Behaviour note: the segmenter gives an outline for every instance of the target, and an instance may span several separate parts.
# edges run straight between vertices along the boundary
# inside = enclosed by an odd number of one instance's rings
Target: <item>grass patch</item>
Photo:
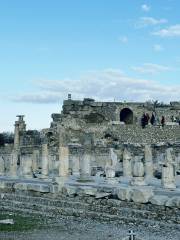
[[[12,219],[14,220],[14,224],[13,225],[5,224],[1,224],[0,222],[0,231],[6,231],[4,232],[15,231],[25,231],[30,230],[35,228],[38,229],[42,226],[40,218],[32,216],[26,216],[28,217],[17,215],[19,214],[12,214],[4,213],[0,213],[0,220],[7,219]]]

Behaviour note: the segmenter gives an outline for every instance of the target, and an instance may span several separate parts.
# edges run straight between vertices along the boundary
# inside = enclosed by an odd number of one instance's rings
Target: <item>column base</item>
[[[176,189],[176,185],[173,183],[163,183],[162,186],[164,189]]]
[[[135,186],[135,185],[138,186],[143,186],[147,185],[144,180],[144,177],[133,177],[130,183],[130,185]]]

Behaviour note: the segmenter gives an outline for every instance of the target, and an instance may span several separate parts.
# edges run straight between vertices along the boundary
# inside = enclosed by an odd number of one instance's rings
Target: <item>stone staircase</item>
[[[179,209],[173,209],[161,206],[154,206],[151,204],[136,204],[132,202],[127,202],[114,199],[96,199],[89,196],[85,197],[85,196],[80,197],[80,196],[72,198],[64,195],[60,195],[55,198],[51,196],[34,196],[26,194],[20,193],[1,193],[0,204],[0,208],[2,211],[5,210],[27,214],[35,214],[42,215],[48,217],[56,217],[63,216],[72,217],[89,218],[98,220],[103,221],[116,221],[120,223],[144,224],[153,225],[156,223],[164,225],[172,225],[180,223],[180,213]]]

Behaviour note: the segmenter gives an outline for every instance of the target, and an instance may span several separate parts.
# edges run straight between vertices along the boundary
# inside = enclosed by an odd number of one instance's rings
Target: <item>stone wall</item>
[[[63,109],[62,113],[66,115],[67,114],[75,115],[80,117],[87,118],[92,113],[94,113],[94,118],[96,112],[97,120],[98,122],[98,113],[101,117],[102,115],[102,120],[103,122],[103,116],[106,120],[119,121],[120,119],[120,112],[125,108],[132,110],[133,114],[134,123],[138,124],[143,113],[148,113],[150,116],[153,111],[157,111],[156,112],[159,118],[161,118],[161,116],[165,116],[166,121],[171,121],[171,116],[175,116],[173,117],[179,116],[180,112],[180,103],[162,104],[157,105],[154,109],[154,107],[152,103],[132,102],[96,102],[92,99],[84,99],[83,101],[71,100],[65,100],[63,104]]]

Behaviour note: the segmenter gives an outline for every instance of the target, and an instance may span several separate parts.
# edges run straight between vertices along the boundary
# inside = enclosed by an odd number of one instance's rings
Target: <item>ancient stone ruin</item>
[[[15,123],[14,138],[14,144],[6,144],[0,147],[0,186],[1,192],[10,191],[19,192],[31,192],[42,194],[50,194],[56,196],[62,195],[71,196],[89,196],[95,199],[116,199],[117,201],[135,204],[143,204],[147,203],[153,206],[163,206],[175,208],[180,208],[180,128],[179,124],[180,114],[180,102],[172,102],[169,104],[155,104],[148,102],[144,103],[124,102],[97,102],[90,98],[86,98],[82,101],[74,100],[69,95],[68,100],[64,100],[61,113],[52,113],[52,121],[49,128],[40,131],[34,130],[27,130],[25,120],[23,115],[19,115]],[[142,116],[145,114],[151,117],[153,112],[156,118],[153,122],[149,120],[145,127],[142,127]],[[161,126],[161,116],[165,116],[165,125]],[[172,122],[172,116],[178,120]]]

